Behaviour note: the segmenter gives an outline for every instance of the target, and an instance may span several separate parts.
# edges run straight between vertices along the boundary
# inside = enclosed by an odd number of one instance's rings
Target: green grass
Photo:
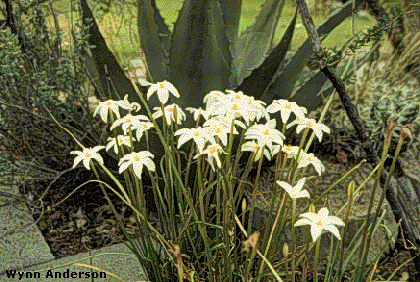
[[[107,41],[108,45],[123,65],[126,65],[131,60],[138,57],[139,43],[137,31],[136,8],[132,6],[131,11],[132,17],[128,11],[122,12],[120,7],[113,5],[110,13],[97,18],[100,29]],[[339,26],[324,40],[323,45],[327,47],[340,46],[352,36],[351,17],[349,17]],[[172,31],[174,22],[175,22],[183,1],[181,0],[157,0],[157,5],[166,22]],[[253,23],[254,19],[258,12],[260,6],[265,0],[244,0],[242,10],[240,22],[240,32],[246,29],[246,27]],[[291,1],[287,0],[282,13],[275,36],[275,43],[279,41],[295,12],[295,8]],[[299,16],[291,49],[296,50],[307,38],[306,32],[301,22]],[[374,24],[375,20],[371,18],[356,18],[355,25],[355,31],[358,32]],[[66,33],[65,40],[69,41],[70,15],[60,15],[59,20],[61,28],[65,29]],[[64,10],[69,10],[69,1],[63,0],[54,4],[57,9]],[[317,26],[321,24],[326,18],[314,16],[314,21]],[[94,15],[96,16],[100,13],[98,7],[93,8]],[[116,34],[122,21],[123,21],[119,34]],[[52,18],[48,17],[50,24],[52,27]]]

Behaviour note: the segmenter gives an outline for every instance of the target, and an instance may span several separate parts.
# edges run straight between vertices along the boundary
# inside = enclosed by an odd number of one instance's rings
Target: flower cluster
[[[269,113],[280,112],[281,122],[289,128],[297,124],[296,132],[312,129],[317,138],[321,141],[324,132],[329,133],[329,128],[313,120],[305,117],[307,110],[293,102],[282,100],[276,100],[266,108],[264,103],[242,93],[226,90],[227,94],[220,91],[212,91],[204,97],[205,109],[186,108],[197,122],[200,117],[204,119],[203,125],[196,128],[182,128],[174,132],[179,148],[190,141],[194,142],[197,152],[194,159],[207,155],[206,159],[213,170],[221,169],[223,164],[221,155],[226,154],[229,143],[229,134],[237,135],[242,129],[246,141],[241,147],[241,151],[248,151],[253,153],[254,161],[258,161],[265,156],[268,160],[279,154],[283,154],[297,163],[298,170],[312,164],[320,176],[325,169],[320,160],[312,154],[307,153],[298,147],[284,144],[285,135],[276,128],[276,119],[270,119]],[[133,142],[140,142],[143,134],[153,127],[153,123],[145,115],[133,115],[132,111],[138,111],[141,107],[136,103],[129,103],[126,98],[122,101],[116,101],[110,100],[100,103],[95,111],[94,115],[99,113],[102,120],[107,123],[110,116],[113,123],[110,130],[121,128],[124,134],[108,139],[109,143],[105,146],[85,149],[81,152],[71,152],[78,155],[74,161],[74,167],[82,161],[86,168],[90,170],[90,161],[95,160],[102,164],[102,159],[98,152],[102,147],[109,151],[112,147],[115,153],[122,153],[123,155],[119,162],[119,174],[131,168],[137,178],[141,178],[144,165],[150,171],[155,171],[155,165],[152,159],[154,155],[147,151],[133,152]],[[168,127],[175,123],[180,126],[187,116],[177,104],[165,105],[168,101],[170,93],[179,99],[179,94],[175,87],[167,80],[156,84],[150,84],[147,96],[149,100],[155,92],[162,106],[154,108],[153,119],[164,118]],[[331,232],[340,240],[340,235],[335,225],[345,225],[341,220],[333,216],[329,216],[327,208],[323,208],[317,213],[304,213],[294,226],[310,225],[313,241],[317,240],[323,229]],[[308,191],[303,188],[306,178],[302,178],[296,182],[294,186],[287,182],[277,181],[278,185],[284,189],[292,199],[305,198],[310,198]],[[129,111],[125,116],[120,117],[120,109]],[[288,123],[292,113],[297,118],[293,121]],[[266,122],[259,122],[264,118]],[[126,146],[130,151],[125,150]]]

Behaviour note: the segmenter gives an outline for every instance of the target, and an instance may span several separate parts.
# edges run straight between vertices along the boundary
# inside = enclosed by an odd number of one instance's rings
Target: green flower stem
[[[296,160],[294,166],[293,170],[292,170],[290,179],[294,179],[295,172],[297,168],[300,154],[302,150],[303,146],[304,143],[307,137],[309,130],[309,128],[305,128],[304,132],[300,141],[299,148],[296,156],[295,159]],[[295,183],[291,183],[292,186]]]
[[[232,119],[231,124],[230,133],[229,138],[228,149],[225,161],[226,161],[226,165],[225,167],[226,171],[227,171],[231,170],[230,163],[231,156],[231,152],[233,144],[233,135],[234,123],[235,119]]]
[[[252,246],[252,250],[248,265],[247,266],[245,274],[245,281],[250,281],[249,276],[249,275],[251,271],[251,269],[252,263],[257,253],[257,248],[256,246]]]
[[[395,169],[395,164],[403,143],[404,138],[401,135],[397,144],[396,151],[390,168],[383,188],[381,194],[379,201],[376,208],[375,216],[373,219],[372,225],[370,228],[369,234],[367,238],[367,241],[366,246],[367,250],[365,253],[363,261],[363,265],[365,265],[367,261],[368,251],[369,253],[370,242],[373,235],[374,228],[376,224],[376,220],[380,217],[381,209],[381,208],[383,204],[387,189],[392,176]]]
[[[375,180],[374,184],[371,191],[371,195],[368,209],[367,211],[366,224],[363,231],[363,238],[360,247],[357,263],[356,269],[357,277],[358,282],[363,274],[364,265],[362,265],[364,254],[368,252],[369,247],[366,244],[368,240],[367,235],[369,229],[370,223],[370,214],[373,207],[375,194],[376,194],[376,190],[378,186],[381,174],[382,174],[384,163],[386,159],[389,148],[390,142],[390,138],[385,138],[384,148],[382,154],[379,165],[379,168]]]
[[[176,180],[177,180],[180,187],[190,208],[195,221],[199,222],[199,218],[193,204],[192,199],[188,196],[189,194],[183,183],[179,173],[176,169],[176,166],[174,162],[173,158],[171,154],[168,154],[169,158],[169,162],[173,169],[175,176]],[[157,133],[161,141],[161,142],[165,149],[165,152],[169,152],[169,149],[163,136],[161,131],[157,125],[155,120],[152,115],[148,106],[147,103],[142,96],[143,95],[139,95],[139,97],[144,105],[152,122],[154,125]],[[201,227],[202,226],[198,226],[199,230],[203,240],[207,239]],[[137,87],[133,82],[134,86],[137,92],[139,93],[139,91]]]
[[[201,157],[199,157],[198,160],[198,166],[197,171],[199,187],[199,202],[201,218],[202,233],[204,234],[205,238],[203,238],[205,249],[207,261],[207,262],[210,267],[212,259],[211,258],[211,254],[208,239],[206,224],[206,214],[205,212],[203,199],[204,195],[204,190],[203,183],[201,175]],[[211,278],[213,275],[213,271],[209,268],[210,273],[212,273]]]
[[[307,258],[310,250],[309,247],[310,247],[311,239],[310,227],[308,227],[306,233],[306,243],[304,253]],[[306,263],[303,267],[302,282],[306,282],[307,274],[307,268],[308,263],[306,259]],[[298,260],[297,263],[298,266],[300,262],[300,261],[303,257],[302,255]]]
[[[278,192],[279,190],[276,181],[273,181],[272,191],[274,191],[274,194],[271,200],[269,212],[268,223],[267,227],[268,226],[274,226],[272,221],[274,212],[275,204],[277,202]],[[278,179],[279,174],[280,164],[282,154],[278,153],[276,159],[276,167],[274,180]],[[264,242],[268,242],[267,241],[269,233],[265,232],[262,242],[263,242],[262,247],[269,248],[269,243],[265,246],[264,246]],[[260,274],[262,273],[262,269],[260,267]],[[267,252],[263,255],[267,257]],[[272,234],[272,232],[270,232],[270,237]]]
[[[244,140],[245,130],[243,130],[242,129],[241,134],[239,145],[236,153],[236,157],[235,161],[234,170],[232,175],[235,176],[237,175],[237,170],[239,166],[238,164],[241,156],[241,146]]]
[[[296,209],[296,198],[293,198],[292,201],[292,220],[291,224],[292,232],[292,246],[291,244],[292,256],[291,268],[292,274],[292,282],[295,282],[295,276],[296,262],[295,258],[296,248],[296,235],[295,228],[294,223],[295,225]]]
[[[273,238],[277,238],[277,236],[273,236],[277,227],[278,221],[280,217],[282,208],[284,205],[286,195],[284,193],[281,203],[277,208],[276,218],[275,219],[271,229],[267,244],[265,249],[264,256],[267,257],[267,255],[271,246],[271,243]],[[263,261],[260,266],[260,268],[258,274],[258,278],[257,282],[259,282],[261,278],[262,273],[264,269],[265,264],[264,261]],[[265,238],[264,238],[263,242],[267,239]],[[269,233],[267,232],[266,232],[267,234]]]
[[[314,282],[318,282],[318,273],[319,257],[320,241],[321,237],[319,237],[316,242],[315,258],[314,267]]]
[[[113,133],[118,151],[118,155],[120,159],[124,156],[124,150],[123,146],[120,145],[118,141],[118,134],[116,128],[114,128],[113,131]],[[126,169],[123,173],[125,182],[129,187],[132,187],[133,185],[130,176],[129,172]],[[111,109],[108,109],[108,112],[111,123],[112,125],[114,122],[114,115]],[[131,146],[132,148],[132,144],[131,142]]]
[[[342,177],[335,182],[329,187],[319,196],[313,201],[310,203],[314,205],[316,204],[322,199],[335,187],[347,178],[363,164],[367,160],[364,160],[350,170]],[[307,212],[309,208],[310,204],[309,204],[303,209],[302,213]]]
[[[343,272],[342,267],[343,269],[344,256],[345,252],[344,247],[345,249],[344,243],[347,232],[348,222],[351,209],[352,208],[354,192],[352,187],[352,189],[349,195],[348,194],[347,207],[344,222],[345,223],[341,236],[342,237],[341,242],[341,247],[340,251],[339,264],[337,272],[338,280],[336,281],[340,281],[342,280]],[[354,185],[353,181],[352,183],[351,181],[350,185]]]
[[[256,152],[253,152],[248,159],[247,164],[245,170],[242,175],[240,181],[239,179],[239,184],[237,190],[236,188],[235,197],[236,199],[242,197],[242,188],[245,183],[247,183],[248,175],[251,170],[252,165],[256,154]]]
[[[336,94],[336,90],[334,88],[334,90],[331,94],[328,100],[321,113],[321,115],[318,121],[316,122],[320,123],[322,122],[331,105],[334,100],[335,94]],[[308,152],[309,149],[315,136],[315,132],[313,131],[307,143],[305,148],[305,152]]]
[[[139,249],[137,245],[136,249],[136,243],[131,238],[129,234],[127,233],[121,218],[119,214],[117,212],[114,205],[113,204],[107,193],[102,181],[99,180],[99,175],[91,159],[90,164],[90,166],[94,172],[95,175],[98,180],[101,189],[107,201],[119,224],[121,229],[123,232],[125,236],[129,241],[131,245],[133,250]],[[130,200],[122,196],[116,191],[109,186],[109,187],[123,202],[129,206],[131,206],[134,211],[136,209],[130,205],[132,204],[126,200]]]
[[[247,233],[250,234],[252,227],[253,216],[255,207],[255,203],[257,195],[258,188],[258,183],[260,176],[262,166],[262,162],[264,157],[264,151],[265,147],[266,146],[262,147],[262,154],[259,160],[257,175],[254,182],[253,196],[252,199],[250,213],[248,220],[248,226]]]
[[[129,190],[131,194],[134,205],[137,206],[140,211],[144,214],[145,214],[145,206],[143,201],[144,197],[143,189],[140,181],[140,184],[138,180],[138,179],[134,173],[134,171],[132,167],[129,169],[134,180],[135,185],[131,185],[129,186]],[[132,128],[130,124],[129,128],[130,146],[130,152],[132,153],[134,152],[133,135]]]

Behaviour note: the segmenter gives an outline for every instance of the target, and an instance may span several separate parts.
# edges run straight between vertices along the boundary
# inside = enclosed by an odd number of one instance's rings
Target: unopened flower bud
[[[309,212],[310,212],[314,213],[315,211],[315,207],[312,203],[309,207]]]
[[[247,205],[246,198],[243,198],[241,207],[242,209],[242,214],[244,215],[246,211],[247,207]]]
[[[354,193],[354,188],[355,184],[354,181],[351,181],[349,184],[347,193],[349,201],[350,200],[352,200]]]
[[[412,141],[413,143],[413,138],[411,132],[407,127],[403,127],[401,130],[400,137],[403,138],[407,137],[407,135],[410,139],[409,145],[411,145]]]
[[[283,246],[283,255],[286,259],[288,255],[289,254],[289,250],[288,245],[286,242]]]

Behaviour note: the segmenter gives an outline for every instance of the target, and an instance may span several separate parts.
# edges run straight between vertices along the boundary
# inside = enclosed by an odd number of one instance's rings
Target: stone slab
[[[23,203],[21,195],[19,195],[18,186],[19,181],[14,181],[9,185],[4,185],[0,186],[0,273],[4,272],[6,269],[15,268],[19,268],[24,266],[43,262],[54,259],[46,242],[26,205]]]
[[[111,275],[106,273],[105,271],[109,272],[127,282],[136,282],[145,281],[141,267],[137,259],[125,245],[123,243],[80,254],[73,256],[55,260],[40,264],[25,267],[21,270],[33,272],[29,273],[21,273],[24,275],[20,281],[31,282],[63,282],[65,281],[90,282],[93,276],[95,282],[121,281]],[[12,277],[12,272],[15,269],[9,269],[7,274],[6,272],[0,273],[0,282],[14,281],[18,280],[18,273],[15,271],[15,278]],[[95,266],[98,270],[92,270],[86,266],[72,265],[74,263]]]

